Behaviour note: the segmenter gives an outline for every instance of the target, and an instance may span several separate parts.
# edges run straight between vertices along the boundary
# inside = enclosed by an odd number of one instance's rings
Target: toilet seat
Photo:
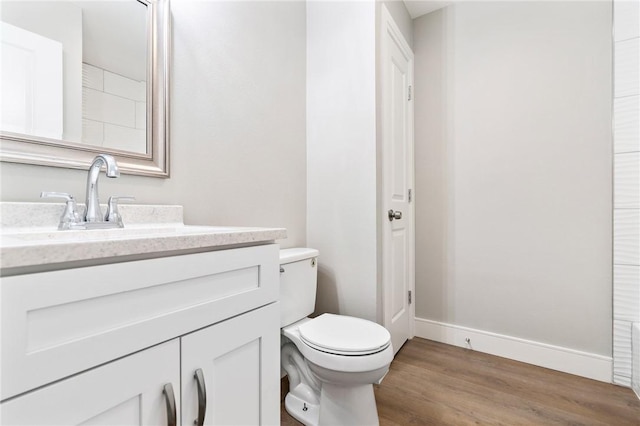
[[[314,364],[337,371],[348,372],[362,372],[374,370],[390,364],[393,359],[393,348],[391,342],[383,349],[376,352],[363,355],[354,356],[350,356],[342,354],[336,354],[323,350],[312,347],[303,340],[300,334],[300,328],[306,324],[317,319],[305,318],[299,321],[281,329],[282,334],[294,343],[305,359]]]
[[[299,326],[300,337],[303,343],[317,350],[331,354],[347,356],[358,356],[374,354],[383,350],[390,345],[390,334],[385,328],[373,322],[358,318],[340,315],[324,314]]]

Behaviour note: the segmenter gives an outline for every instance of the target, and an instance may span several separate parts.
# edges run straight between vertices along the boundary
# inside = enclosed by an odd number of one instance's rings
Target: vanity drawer
[[[3,278],[0,289],[2,374],[0,387],[2,400],[62,378],[267,304],[278,299],[279,285],[279,246],[275,244],[258,246],[33,274]]]

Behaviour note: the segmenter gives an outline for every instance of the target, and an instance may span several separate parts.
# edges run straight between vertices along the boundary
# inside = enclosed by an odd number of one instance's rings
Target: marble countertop
[[[181,206],[138,205],[123,205],[119,207],[126,227],[121,229],[79,230],[57,231],[57,224],[65,204],[53,203],[17,203],[1,202],[0,207],[0,271],[2,275],[10,275],[147,258],[161,257],[227,248],[262,244],[286,238],[286,230],[281,228],[193,226],[183,224]]]

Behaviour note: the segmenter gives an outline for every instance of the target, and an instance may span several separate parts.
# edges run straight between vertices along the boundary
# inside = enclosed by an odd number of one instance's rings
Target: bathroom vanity
[[[204,227],[183,226],[181,208],[177,206],[122,206],[122,216],[129,221],[125,229],[86,231],[56,231],[55,226],[41,227],[25,226],[19,209],[34,208],[23,203],[0,203],[3,229],[0,251],[1,291],[1,424],[104,424],[189,425],[206,424],[279,424],[279,368],[278,245],[273,242],[286,237],[285,229]],[[47,221],[61,212],[62,204],[32,203],[40,208],[29,220]]]

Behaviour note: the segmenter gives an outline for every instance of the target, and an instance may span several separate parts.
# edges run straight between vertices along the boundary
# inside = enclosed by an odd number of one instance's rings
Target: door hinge
[[[408,304],[411,304],[412,302],[412,291],[408,291]]]
[[[412,201],[412,189],[408,189],[408,202],[411,203]]]
[[[408,87],[408,99],[409,101],[412,100],[412,87],[410,84]]]

